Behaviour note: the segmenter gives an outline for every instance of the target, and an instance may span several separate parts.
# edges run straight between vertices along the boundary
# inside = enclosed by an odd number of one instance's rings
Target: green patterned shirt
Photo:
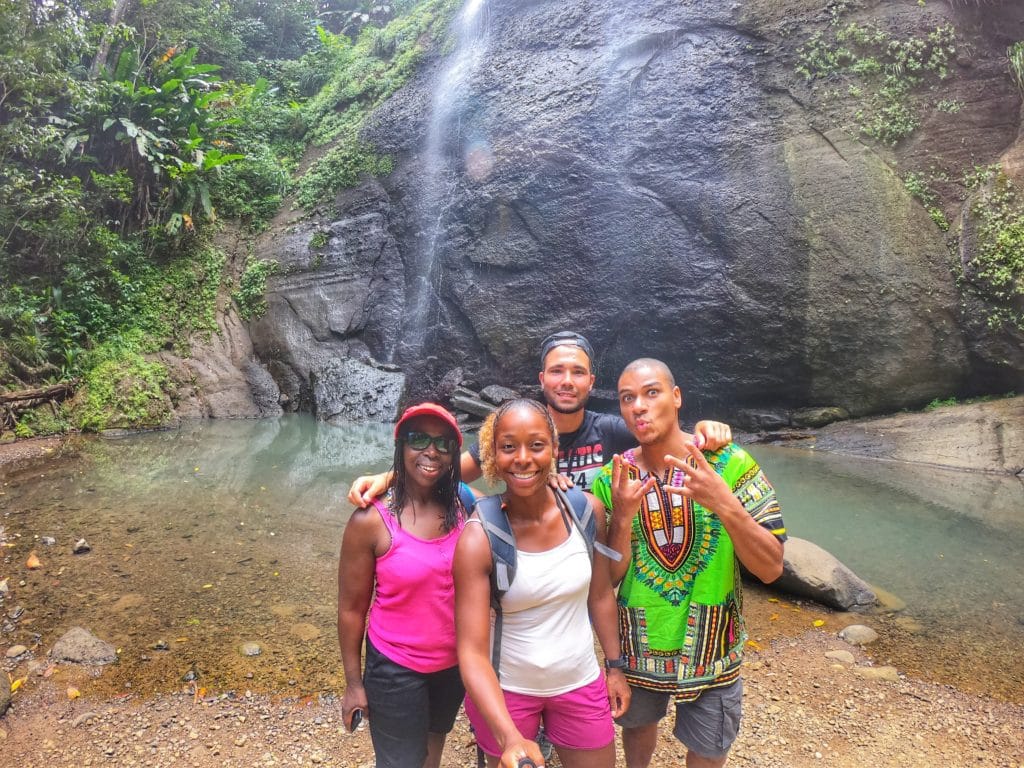
[[[703,689],[729,684],[738,677],[746,635],[740,610],[742,598],[739,570],[730,537],[718,517],[690,499],[665,492],[664,485],[680,485],[678,474],[667,483],[658,482],[644,498],[631,526],[631,560],[618,592],[620,623],[627,678],[635,686],[673,693],[679,701],[696,698]],[[705,457],[733,491],[751,516],[783,541],[785,530],[775,491],[754,459],[740,447],[732,443],[715,452],[705,451]],[[591,490],[610,512],[612,463],[606,464]],[[633,450],[624,453],[631,479],[642,479],[648,476],[637,467]]]

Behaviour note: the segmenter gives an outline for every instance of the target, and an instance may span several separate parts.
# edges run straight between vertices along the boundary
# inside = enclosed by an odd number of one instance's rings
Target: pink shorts
[[[612,742],[615,735],[605,679],[603,673],[592,683],[564,694],[551,697],[541,697],[503,691],[505,702],[513,721],[523,736],[531,740],[535,739],[542,719],[548,740],[557,747],[585,750],[600,749]],[[481,713],[467,695],[465,702],[466,713],[474,729],[478,745],[487,755],[500,756],[501,750],[497,741],[492,735]]]

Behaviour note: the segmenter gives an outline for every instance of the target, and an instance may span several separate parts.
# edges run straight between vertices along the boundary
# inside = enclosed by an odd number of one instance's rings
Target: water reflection
[[[7,538],[0,579],[8,578],[0,645],[25,644],[40,658],[65,629],[82,625],[121,648],[121,662],[91,681],[93,691],[178,690],[192,673],[210,690],[283,690],[301,694],[336,691],[340,682],[335,608],[337,551],[350,508],[343,495],[353,477],[391,465],[392,431],[387,425],[329,426],[298,415],[276,420],[201,422],[178,430],[116,439],[83,440],[76,453],[6,477],[0,498],[0,523]],[[780,491],[790,532],[830,549],[868,581],[900,596],[907,604],[873,651],[910,673],[961,684],[971,678],[1011,698],[1024,688],[1024,663],[1011,652],[1024,638],[1024,589],[1018,574],[1024,539],[1021,483],[756,445],[753,450]],[[247,658],[238,651],[247,640],[260,643],[262,654]],[[87,555],[72,555],[71,546],[83,536],[93,548]],[[43,563],[41,570],[26,570],[25,560],[34,549]]]
[[[1018,700],[1024,687],[1024,664],[1017,651],[1024,638],[1024,584],[1020,577],[1021,554],[1024,550],[1024,485],[1019,478],[960,472],[940,468],[867,460],[795,449],[755,446],[753,451],[778,489],[790,533],[823,545],[867,581],[895,595],[906,607],[890,616],[883,638],[871,651],[911,673]]]
[[[24,615],[5,629],[4,641],[48,648],[62,631],[81,624],[121,648],[121,663],[94,682],[98,686],[177,690],[185,676],[197,675],[201,684],[218,688],[329,690],[337,685],[335,594],[337,553],[343,525],[351,509],[343,495],[354,476],[389,466],[394,445],[387,425],[331,427],[300,416],[276,420],[201,422],[173,431],[144,434],[120,439],[83,441],[77,454],[6,479],[2,524],[11,538],[3,575],[14,574],[4,612],[23,606]],[[237,646],[252,639],[264,647],[261,656],[242,659]],[[43,559],[42,570],[28,572],[23,566],[31,548]],[[87,555],[71,555],[72,544],[83,536],[93,548]],[[41,537],[52,537],[57,543],[47,546]]]
[[[752,448],[779,491],[790,532],[826,547],[868,581],[894,593],[920,611],[947,612],[957,604],[983,599],[1005,602],[1010,610],[1024,617],[1024,589],[1017,581],[1024,542],[1024,485],[1019,478],[969,473],[781,448],[758,446]]]

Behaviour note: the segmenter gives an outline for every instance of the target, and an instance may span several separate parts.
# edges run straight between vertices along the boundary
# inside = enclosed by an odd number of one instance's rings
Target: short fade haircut
[[[670,387],[676,387],[676,382],[672,373],[668,366],[662,361],[652,358],[638,358],[627,364],[624,368],[620,375],[638,370],[642,368],[649,368],[661,374],[663,374]]]

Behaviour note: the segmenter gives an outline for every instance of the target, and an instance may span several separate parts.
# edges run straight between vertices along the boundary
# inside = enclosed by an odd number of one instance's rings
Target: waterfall
[[[485,0],[468,0],[454,24],[455,44],[434,86],[425,146],[422,154],[424,175],[415,215],[420,227],[416,237],[417,247],[411,265],[408,290],[409,308],[399,349],[400,356],[408,360],[421,360],[425,357],[428,334],[442,319],[441,287],[444,272],[439,262],[439,251],[443,246],[442,235],[452,193],[460,182],[464,167],[471,174],[486,153],[481,144],[464,141],[461,121],[471,104],[471,83],[487,51],[487,40]]]

